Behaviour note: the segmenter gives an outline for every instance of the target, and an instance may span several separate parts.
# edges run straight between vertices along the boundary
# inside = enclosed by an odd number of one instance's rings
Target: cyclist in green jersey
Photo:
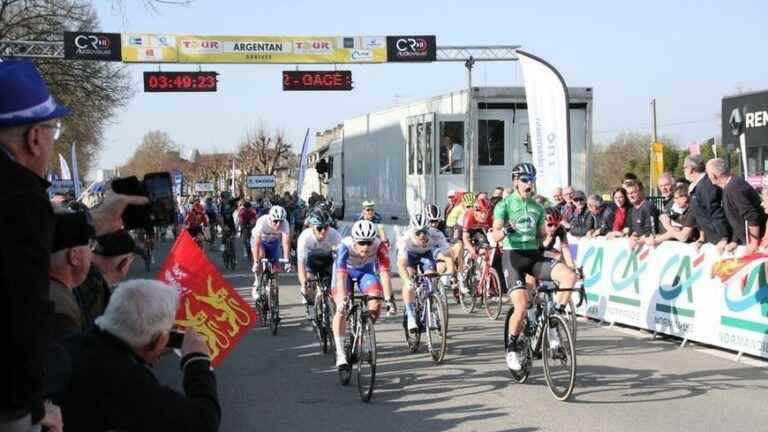
[[[517,165],[512,169],[513,185],[513,192],[494,207],[493,237],[496,242],[503,241],[502,266],[505,279],[515,310],[509,325],[509,347],[506,357],[507,366],[513,370],[521,370],[519,350],[523,347],[517,345],[517,337],[521,331],[529,300],[524,276],[528,274],[540,280],[554,280],[561,283],[571,280],[566,273],[572,272],[565,266],[555,265],[541,253],[542,240],[546,237],[547,232],[557,227],[546,227],[544,207],[534,200],[534,187],[536,176],[536,169],[532,164],[525,162]]]

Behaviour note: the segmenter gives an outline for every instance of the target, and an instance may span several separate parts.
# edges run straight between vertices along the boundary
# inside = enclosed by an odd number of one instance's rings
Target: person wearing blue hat
[[[45,356],[52,343],[50,338],[51,306],[48,279],[51,251],[54,244],[54,227],[59,219],[74,227],[71,232],[86,236],[114,231],[122,226],[122,214],[126,206],[146,204],[147,198],[107,193],[102,204],[90,211],[55,216],[46,191],[49,184],[44,178],[54,152],[54,143],[60,137],[62,129],[61,119],[71,114],[72,110],[54,99],[39,72],[31,61],[0,61],[0,224],[4,229],[4,246],[0,250],[0,298],[4,298],[7,312],[0,315],[0,327],[8,330],[4,346],[7,350],[0,364],[0,430],[21,431],[36,430],[46,425],[44,399],[46,395]]]

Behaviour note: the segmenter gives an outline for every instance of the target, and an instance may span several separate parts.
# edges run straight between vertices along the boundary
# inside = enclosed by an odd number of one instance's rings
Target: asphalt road
[[[570,402],[558,402],[550,395],[543,378],[541,362],[537,361],[527,384],[514,384],[504,363],[500,321],[491,321],[477,312],[469,315],[453,304],[450,309],[448,354],[443,364],[433,365],[426,352],[408,353],[399,316],[377,322],[378,368],[376,386],[371,404],[360,402],[354,380],[347,388],[340,385],[331,355],[322,355],[310,326],[304,319],[294,275],[281,277],[281,303],[284,319],[276,337],[263,328],[253,328],[216,371],[224,417],[220,431],[456,431],[706,431],[765,431],[768,418],[765,399],[768,394],[768,369],[765,362],[735,363],[733,354],[710,350],[692,344],[680,349],[676,340],[650,339],[649,335],[626,329],[609,329],[591,321],[580,321],[577,345],[578,364],[576,388]],[[169,356],[156,371],[164,382],[181,389],[178,359]],[[248,301],[252,278],[243,264],[226,277]],[[140,260],[136,260],[133,277],[146,277]],[[169,248],[169,242],[160,245],[160,255]]]

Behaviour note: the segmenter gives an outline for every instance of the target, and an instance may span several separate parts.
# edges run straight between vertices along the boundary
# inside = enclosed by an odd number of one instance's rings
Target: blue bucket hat
[[[38,70],[32,62],[26,60],[0,61],[0,127],[8,127],[36,123],[65,116],[71,114],[72,110],[65,106],[58,104],[54,99]]]

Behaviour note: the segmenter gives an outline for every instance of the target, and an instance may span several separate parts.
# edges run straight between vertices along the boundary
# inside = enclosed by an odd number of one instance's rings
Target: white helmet
[[[416,231],[425,229],[429,227],[429,220],[422,211],[413,215],[410,220],[410,227]]]
[[[277,220],[281,221],[286,219],[287,215],[285,210],[283,207],[275,205],[276,206],[272,206],[269,212],[269,215],[272,221],[276,221]]]
[[[368,240],[373,240],[377,238],[377,230],[375,224],[369,221],[365,220],[360,220],[355,222],[351,230],[351,236],[355,241]]]

